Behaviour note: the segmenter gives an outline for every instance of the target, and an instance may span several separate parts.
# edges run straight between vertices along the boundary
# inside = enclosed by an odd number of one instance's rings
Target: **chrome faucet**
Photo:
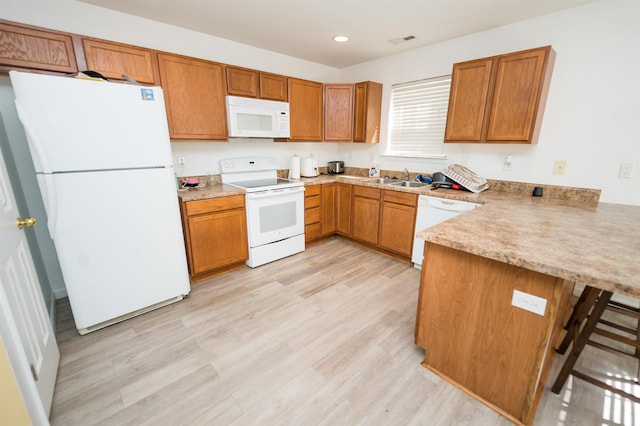
[[[405,178],[405,180],[409,181],[410,179],[409,172],[407,168],[404,168]]]

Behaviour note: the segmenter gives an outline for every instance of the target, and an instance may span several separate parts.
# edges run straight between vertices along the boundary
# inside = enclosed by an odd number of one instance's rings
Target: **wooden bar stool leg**
[[[572,349],[567,358],[552,387],[552,392],[558,395],[563,387],[568,377],[572,372],[579,356],[581,354],[597,324],[606,308],[612,296],[612,292],[606,291],[602,291],[596,302],[591,313],[588,317],[587,321],[583,329],[574,343]]]
[[[562,341],[556,350],[559,354],[564,354],[579,331],[580,326],[584,320],[588,315],[589,311],[594,304],[600,292],[598,289],[588,286],[586,286],[575,306],[570,317],[565,326],[567,331]]]

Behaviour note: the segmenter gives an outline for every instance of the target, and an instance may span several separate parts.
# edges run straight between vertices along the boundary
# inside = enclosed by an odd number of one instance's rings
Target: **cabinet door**
[[[336,208],[336,229],[338,233],[347,236],[351,236],[351,203],[352,185],[343,183],[337,183]]]
[[[0,65],[10,69],[15,67],[69,73],[73,73],[78,71],[71,35],[41,30],[34,27],[15,25],[0,21]]]
[[[352,238],[378,245],[379,215],[380,217],[380,189],[356,186],[353,189],[352,207],[351,228],[351,234]]]
[[[153,56],[151,51],[146,49],[115,43],[98,40],[83,38],[82,43],[86,61],[87,69],[96,71],[110,79],[124,80],[123,74],[141,83],[155,84]]]
[[[334,183],[322,185],[321,204],[321,213],[322,235],[329,235],[335,233],[336,229],[336,217],[335,213],[337,185]]]
[[[323,95],[323,84],[315,82],[293,78],[288,78],[288,88],[290,108],[290,141],[322,141]]]
[[[352,141],[353,133],[354,84],[326,84],[324,87],[324,140],[329,141]]]
[[[382,92],[382,84],[368,81],[355,84],[354,122],[353,137],[353,142],[379,143],[381,114]]]
[[[260,80],[260,98],[265,99],[286,102],[287,100],[287,76],[260,72],[259,76]]]
[[[248,243],[246,231],[246,221],[244,209],[236,209],[188,217],[188,223],[190,239],[190,251],[191,255],[190,264],[192,268],[192,276],[204,273],[239,262],[245,261],[248,256]]]
[[[259,81],[258,76],[258,71],[230,66],[226,66],[226,74],[227,92],[229,95],[250,97],[257,98],[258,94]]]
[[[480,142],[482,138],[483,128],[491,82],[491,75],[493,59],[485,59],[454,64],[452,78],[445,134],[445,141],[459,141]]]
[[[225,100],[225,79],[224,68],[222,64],[169,54],[159,53],[158,58],[162,88],[164,93],[171,139],[228,140],[228,135]]]
[[[543,77],[548,49],[537,49],[529,51],[502,56],[497,60],[497,71],[494,91],[486,138],[489,141],[531,142],[531,140],[538,112],[543,84]]]
[[[382,207],[380,225],[379,245],[384,248],[394,251],[407,256],[411,256],[414,239],[414,231],[416,210],[415,207],[384,201]]]

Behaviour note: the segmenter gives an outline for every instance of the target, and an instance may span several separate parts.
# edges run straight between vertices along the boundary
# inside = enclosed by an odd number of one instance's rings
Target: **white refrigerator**
[[[11,71],[10,77],[19,118],[24,127],[48,218],[47,226],[55,245],[75,323],[81,335],[182,299],[190,290],[184,244],[162,88]]]

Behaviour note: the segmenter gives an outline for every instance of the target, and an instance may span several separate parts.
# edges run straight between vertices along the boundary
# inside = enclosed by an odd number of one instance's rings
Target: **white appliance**
[[[182,299],[190,290],[183,237],[170,146],[163,94],[160,88],[10,71],[10,78],[16,97],[16,107],[25,131],[48,218],[47,225],[57,251],[76,327],[83,334]]]
[[[418,199],[418,206],[416,216],[415,233],[436,225],[465,212],[481,206],[481,204],[456,200],[447,199],[424,195],[420,195]],[[417,269],[421,269],[424,253],[424,240],[415,237],[412,252],[412,261]]]
[[[222,182],[241,188],[246,189],[246,212],[248,232],[249,258],[246,263],[251,267],[255,267],[301,252],[305,250],[304,220],[304,183],[277,177],[276,160],[267,157],[227,158],[220,161]]]
[[[313,177],[318,176],[318,167],[317,160],[312,157],[302,157],[301,160],[300,172],[301,176],[306,177]]]
[[[226,102],[229,133],[229,137],[264,138],[287,138],[290,136],[289,113],[289,103],[259,99],[233,96],[226,96]]]

